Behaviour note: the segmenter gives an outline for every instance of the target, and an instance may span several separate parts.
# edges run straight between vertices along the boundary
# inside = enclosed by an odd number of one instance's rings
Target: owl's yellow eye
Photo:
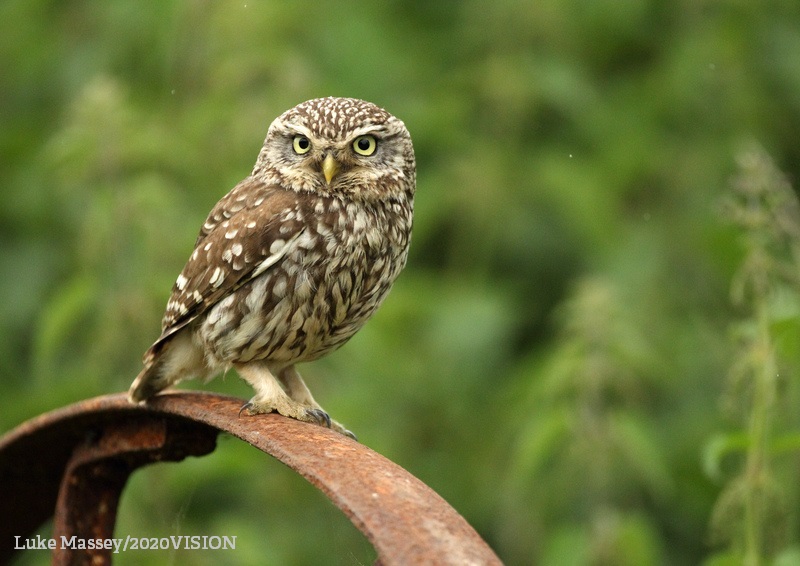
[[[305,136],[301,135],[296,135],[293,139],[292,145],[294,150],[297,154],[302,155],[308,152],[311,148],[311,143],[309,139]]]
[[[375,153],[377,145],[375,137],[370,135],[363,135],[355,139],[352,146],[354,151],[358,154],[364,156],[369,156]]]

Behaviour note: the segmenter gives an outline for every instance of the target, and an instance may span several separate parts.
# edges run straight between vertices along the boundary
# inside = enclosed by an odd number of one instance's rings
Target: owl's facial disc
[[[269,144],[276,152],[271,159],[284,179],[292,179],[287,184],[310,191],[318,190],[326,194],[340,193],[367,198],[367,193],[361,194],[365,182],[373,182],[386,173],[384,153],[380,147],[384,144],[390,144],[393,132],[388,132],[385,124],[368,124],[335,134],[327,132],[317,132],[300,121],[274,124],[274,129],[268,137],[275,142]]]

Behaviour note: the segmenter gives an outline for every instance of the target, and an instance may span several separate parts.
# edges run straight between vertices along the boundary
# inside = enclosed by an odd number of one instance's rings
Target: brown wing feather
[[[298,219],[299,201],[296,193],[264,184],[249,178],[241,182],[213,208],[198,236],[193,252],[175,283],[162,321],[162,334],[145,355],[145,364],[149,365],[172,335],[201,315],[218,302],[264,270],[265,266],[279,262],[286,245],[302,232],[303,226]]]

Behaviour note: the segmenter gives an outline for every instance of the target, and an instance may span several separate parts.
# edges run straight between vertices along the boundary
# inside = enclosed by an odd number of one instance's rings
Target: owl
[[[143,356],[143,368],[130,387],[129,400],[140,404],[166,387],[191,378],[208,380],[232,367],[256,393],[239,411],[249,415],[271,412],[325,426],[352,437],[347,429],[329,417],[314,398],[295,367],[301,362],[313,361],[337,349],[353,336],[378,309],[406,262],[411,235],[416,177],[415,156],[410,136],[403,122],[372,103],[356,99],[328,97],[306,101],[280,115],[271,125],[252,172],[215,205],[202,226],[189,259],[174,284],[163,319],[161,335]]]

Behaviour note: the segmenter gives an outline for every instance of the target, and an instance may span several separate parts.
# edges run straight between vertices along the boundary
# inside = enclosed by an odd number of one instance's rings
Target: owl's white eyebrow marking
[[[314,138],[313,134],[310,129],[309,129],[304,126],[297,124],[288,123],[284,125],[290,133],[297,135],[301,135],[305,136],[309,138]]]
[[[356,137],[368,134],[373,134],[377,132],[385,132],[385,128],[383,124],[374,124],[356,128],[352,132],[351,137],[355,138]]]

